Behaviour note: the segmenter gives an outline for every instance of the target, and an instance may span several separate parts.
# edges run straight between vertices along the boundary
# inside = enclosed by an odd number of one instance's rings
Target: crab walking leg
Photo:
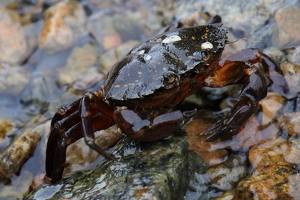
[[[80,122],[80,115],[78,111],[79,106],[81,99],[78,100],[70,104],[63,106],[60,108],[58,110],[55,114],[51,121],[51,126],[46,149],[46,160],[45,164],[46,168],[46,173],[48,177],[52,176],[54,157],[56,152],[59,145],[59,140],[61,136],[64,132],[64,130],[67,130],[77,123]]]
[[[267,84],[265,78],[255,66],[238,61],[234,62],[228,61],[230,62],[225,62],[225,64],[205,80],[206,86],[213,87],[220,87],[231,84],[236,83],[243,83],[244,85],[241,92],[241,97],[239,101],[231,110],[225,118],[219,121],[214,125],[203,132],[202,134],[209,134],[214,133],[209,137],[207,139],[208,142],[215,140],[226,135],[230,135],[237,132],[244,124],[255,111],[257,107],[259,101],[265,97],[267,93]],[[226,79],[226,77],[231,77],[230,79]]]
[[[251,48],[247,48],[249,49],[244,49],[228,56],[220,61],[219,64],[221,66],[228,62],[234,62],[238,61],[247,62],[254,64],[257,63],[261,63],[264,69],[265,73],[269,78],[271,82],[271,84],[269,87],[269,91],[277,93],[286,98],[289,93],[289,88],[287,83],[280,68],[266,55],[262,53],[259,49]]]
[[[98,98],[94,93],[87,92],[83,98],[82,97],[81,108],[81,113],[82,129],[85,141],[87,145],[102,155],[106,158],[111,160],[115,159],[112,156],[108,154],[102,149],[97,145],[95,143],[94,126],[98,124],[94,123],[93,122],[93,115],[92,110],[96,110],[100,103],[104,102]],[[107,119],[106,120],[104,124],[100,119],[99,123],[104,125],[99,127],[98,126],[98,130],[106,129],[115,124],[114,120],[113,120],[112,116],[108,117],[104,115],[103,114],[103,118]],[[113,113],[113,109],[106,104],[103,104],[106,106],[106,110],[111,113]]]
[[[66,150],[69,145],[80,139],[84,137],[87,144],[93,149],[108,159],[115,159],[108,154],[93,142],[95,141],[94,132],[95,131],[106,129],[114,124],[114,120],[112,118],[112,114],[108,114],[114,112],[111,108],[93,93],[87,92],[81,100],[64,107],[58,111],[64,111],[59,113],[55,116],[59,116],[53,120],[55,121],[60,118],[63,120],[53,123],[47,145],[46,155],[46,172],[47,176],[52,178],[52,183],[54,183],[61,179],[66,159]],[[107,107],[105,111],[109,116],[104,115],[99,112],[98,108],[102,106],[106,106]],[[80,111],[72,112],[74,107],[80,108]],[[65,118],[64,114],[66,113],[71,114]],[[101,110],[105,110],[102,107]],[[72,124],[76,124],[73,127]]]
[[[47,176],[52,178],[52,183],[54,183],[61,179],[66,159],[66,150],[69,145],[80,139],[84,136],[83,131],[83,123],[79,122],[65,132],[58,132],[59,136],[57,141],[59,141],[57,146],[55,150],[51,152],[47,152],[46,163],[46,170]],[[92,126],[95,131],[106,129],[114,124],[113,120],[101,114],[92,117],[91,122],[92,120]],[[113,157],[109,155],[103,150],[94,143],[91,145],[97,146],[94,149],[100,154],[109,159],[113,159]],[[92,134],[91,138],[94,138],[93,132]],[[56,131],[59,129],[55,129]]]
[[[54,159],[56,152],[59,152],[58,148],[60,148],[59,146],[61,145],[59,141],[62,140],[63,134],[65,134],[65,131],[71,129],[72,127],[72,131],[78,133],[82,132],[81,124],[80,127],[77,123],[81,122],[80,114],[78,110],[81,99],[78,100],[72,103],[59,108],[57,112],[52,119],[51,124],[50,133],[48,139],[46,151],[46,160],[45,164],[46,168],[46,173],[48,177],[51,177],[52,175]],[[84,136],[79,136],[79,139],[83,137]],[[77,124],[75,127],[73,124]],[[76,127],[76,129],[73,128]]]
[[[136,111],[130,110],[125,107],[118,107],[115,111],[115,119],[116,123],[123,132],[130,137],[136,140],[143,141],[155,141],[166,137],[170,135],[177,129],[181,127],[196,113],[196,109],[191,111],[182,112],[178,110],[165,114],[159,115],[153,119],[148,119],[147,117],[143,118]]]
[[[58,110],[53,117],[51,121],[51,130],[54,127],[55,123],[59,121],[76,112],[78,112],[78,110],[81,99],[79,99],[74,102],[70,104],[63,106],[60,108]]]

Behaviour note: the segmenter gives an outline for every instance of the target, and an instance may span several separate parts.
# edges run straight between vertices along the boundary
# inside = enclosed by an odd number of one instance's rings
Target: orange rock
[[[85,13],[83,8],[80,4],[73,0],[64,0],[54,5],[47,10],[44,15],[45,22],[44,23],[42,29],[40,33],[39,43],[39,47],[45,50],[48,54],[53,54],[66,49],[72,46],[74,42],[78,39],[81,33],[85,30],[86,22],[86,18]]]
[[[217,145],[220,141],[221,140],[219,140],[212,142],[206,142],[207,135],[200,135],[200,133],[212,125],[213,124],[200,118],[196,118],[198,119],[194,119],[183,128],[187,133],[188,137],[189,146],[189,150],[192,150],[205,160],[206,164],[213,165],[218,164],[222,162],[227,158],[228,154],[227,150],[223,149],[223,146],[220,146],[221,150],[216,146],[212,150],[212,145]]]
[[[300,180],[300,176],[298,171],[294,169],[285,166],[275,165],[267,165],[267,166],[260,168],[252,173],[252,174],[240,182],[236,188],[233,200],[244,199],[250,200],[253,199],[300,199],[300,193],[299,188]]]
[[[259,143],[251,148],[249,152],[249,160],[253,167],[256,168],[262,168],[266,166],[273,165],[280,165],[284,166],[291,167],[295,165],[300,164],[300,150],[299,145],[300,147],[300,141],[295,139],[286,140],[280,136],[276,136],[260,142]]]

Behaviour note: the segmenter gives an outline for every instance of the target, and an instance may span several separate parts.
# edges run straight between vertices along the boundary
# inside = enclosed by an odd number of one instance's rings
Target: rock
[[[11,94],[16,95],[20,93],[25,87],[29,82],[30,80],[31,75],[28,69],[19,66],[1,65],[0,66],[0,93]]]
[[[40,188],[27,196],[25,199],[45,198],[54,199],[69,198],[83,199],[94,198],[99,199],[103,198],[108,199],[134,199],[143,198],[164,199],[182,199],[187,185],[187,138],[185,133],[179,130],[172,136],[166,139],[154,142],[142,143],[125,138],[116,146],[116,150],[113,153],[116,158],[115,162],[106,160],[90,171],[76,173],[74,176],[64,179],[56,184]]]
[[[63,177],[67,177],[76,172],[80,170],[86,169],[92,163],[97,159],[100,157],[103,159],[99,153],[89,147],[83,139],[77,141],[68,147],[66,155],[67,155],[66,164],[64,171]],[[115,145],[122,139],[124,135],[118,131],[116,126],[113,126],[107,129],[96,132],[95,133],[95,143],[104,150],[107,150]]]
[[[198,154],[198,156],[199,156],[204,159],[206,163],[210,165],[214,165],[224,161],[228,155],[228,154],[227,150],[216,147],[213,150],[211,146],[216,145],[221,141],[219,140],[208,143],[206,142],[206,138],[209,136],[204,135],[200,135],[200,133],[212,125],[213,124],[209,122],[200,118],[195,118],[197,119],[194,119],[186,125],[183,129],[187,132],[188,136],[189,146],[189,150],[191,150]]]
[[[252,2],[244,0],[242,1],[236,1],[232,0],[226,1],[222,1],[218,0],[214,1],[203,1],[191,0],[187,4],[186,1],[182,1],[179,5],[185,7],[180,9],[180,11],[186,10],[184,13],[192,11],[196,11],[205,13],[209,13],[210,16],[218,15],[222,16],[222,21],[226,27],[231,27],[236,32],[242,32],[243,36],[249,38],[253,33],[255,31],[264,26],[269,19],[272,13],[272,7],[268,4],[263,2],[263,0]],[[175,16],[180,16],[184,14],[179,13]]]
[[[261,125],[265,125],[269,123],[274,120],[278,111],[283,105],[285,101],[284,97],[281,96],[281,95],[274,93],[268,93],[266,97],[262,100],[261,99],[260,104],[262,107],[262,120]]]
[[[287,61],[287,59],[286,55],[283,51],[276,47],[268,47],[270,48],[265,48],[263,51],[263,53],[269,56],[277,65],[278,66],[280,66],[283,62]]]
[[[41,136],[37,133],[29,130],[24,133],[0,154],[0,182],[4,182],[10,179],[12,175],[18,172],[21,168],[24,163],[33,153],[38,142]]]
[[[84,10],[82,6],[77,1],[73,0],[65,0],[59,2],[48,9],[44,14],[44,24],[40,33],[39,43],[39,47],[45,50],[48,54],[53,54],[68,48],[72,46],[74,42],[78,39],[81,34],[85,30],[86,22],[86,18]]]
[[[93,66],[98,59],[98,53],[97,49],[94,45],[90,44],[86,44],[81,47],[75,47],[69,57],[65,66],[59,70],[58,81],[59,85],[69,85],[79,78],[79,76],[83,74],[86,71]]]
[[[298,65],[287,61],[283,63],[282,62],[281,66],[280,66],[282,70],[289,87],[290,92],[290,96],[293,97],[297,96],[300,90],[300,65]]]
[[[15,199],[22,199],[24,198],[24,194],[27,190],[28,192],[28,186],[29,186],[32,179],[33,178],[31,173],[28,171],[22,171],[22,175],[21,176],[17,176],[14,178],[15,183],[19,183],[14,185],[9,184],[5,185],[0,191],[0,199],[6,200]]]
[[[234,190],[230,190],[225,192],[224,193],[217,197],[211,199],[214,200],[232,200],[234,196]]]
[[[73,83],[72,87],[76,90],[86,91],[87,90],[93,86],[106,79],[104,78],[106,77],[104,73],[100,72],[99,67],[92,67],[78,77],[76,81]]]
[[[293,47],[289,49],[287,49],[287,53],[288,53],[286,57],[287,57],[288,61],[295,64],[300,65],[300,46],[297,46]]]
[[[12,121],[12,119],[1,117],[0,118],[0,149],[3,149],[8,146],[10,139],[11,141],[10,137],[8,137],[9,132],[13,130],[15,127],[15,126]]]
[[[209,168],[206,172],[206,174],[210,180],[212,186],[222,190],[229,190],[235,188],[238,182],[248,175],[248,165],[247,158],[245,153],[232,153],[225,162],[213,166]]]
[[[251,164],[254,168],[262,168],[266,166],[273,165],[279,165],[291,167],[295,165],[300,164],[300,156],[299,158],[300,150],[300,141],[296,139],[290,139],[288,140],[284,139],[280,136],[275,136],[275,137],[264,140],[255,145],[250,149],[249,154],[249,160]]]
[[[233,197],[232,190],[236,186],[238,182],[248,174],[248,162],[246,161],[247,157],[246,157],[245,153],[234,153],[229,156],[227,161],[211,167],[205,172],[199,173],[196,172],[190,180],[189,187],[186,194],[185,199],[189,200],[198,199],[211,199],[214,197],[218,196],[217,200],[218,199],[222,199],[221,196],[228,196],[225,198]],[[222,191],[226,191],[222,195]],[[227,190],[228,194],[225,194]]]
[[[276,47],[282,48],[286,45],[290,43],[298,43],[300,38],[299,39],[300,26],[298,22],[298,20],[300,17],[300,10],[297,4],[293,6],[285,6],[277,10],[274,15],[274,18],[276,26],[272,37],[272,41],[273,45],[278,46]]]
[[[135,40],[140,41],[143,35],[144,35],[142,26],[146,26],[145,21],[140,12],[125,12],[111,11],[114,13],[109,15],[102,12],[97,13],[89,18],[88,27],[89,32],[95,37],[99,44],[101,44],[105,50],[107,50],[118,47],[124,42],[131,40]]]
[[[280,127],[283,133],[283,134],[296,137],[297,138],[299,137],[300,133],[300,113],[298,112],[294,112],[292,113],[287,113],[283,115],[280,121]]]
[[[26,40],[23,29],[20,23],[20,17],[16,12],[0,7],[0,31],[1,29],[0,36],[0,61],[9,63],[14,64],[18,63],[21,60],[28,50]]]
[[[279,165],[275,164],[276,165],[268,165],[264,167],[258,169],[253,172],[251,176],[249,176],[240,182],[236,188],[233,200],[244,199],[250,200],[255,199],[291,199],[291,200],[300,198],[300,194],[299,190],[300,184],[300,175],[298,171],[289,167]]]

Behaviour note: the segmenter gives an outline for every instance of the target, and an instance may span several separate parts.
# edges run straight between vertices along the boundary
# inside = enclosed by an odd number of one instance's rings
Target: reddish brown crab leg
[[[58,110],[53,117],[51,123],[51,129],[54,125],[54,124],[67,116],[68,116],[77,111],[78,111],[79,106],[81,99],[79,99],[74,102],[70,104],[62,106],[62,107],[58,109]]]
[[[52,183],[54,183],[61,179],[62,177],[63,172],[66,159],[66,150],[68,146],[84,136],[82,130],[82,123],[79,122],[65,132],[61,133],[60,132],[60,137],[58,141],[60,141],[60,142],[54,152],[49,152],[49,153],[46,160],[46,164],[49,164],[49,166],[46,165],[47,172],[47,176],[52,177]],[[98,115],[93,117],[92,120],[92,124],[96,124],[96,126],[94,126],[95,131],[100,130],[102,130],[107,128],[114,124],[113,120],[101,114]],[[97,148],[98,147],[97,145],[93,143],[92,148],[97,151],[100,154],[104,156],[108,159],[113,159],[113,157],[109,155],[103,150],[99,147],[100,150],[99,152]],[[95,146],[97,147],[95,148],[93,148]],[[51,167],[51,163],[53,164]]]
[[[283,75],[281,70],[279,68],[268,56],[264,54],[258,49],[252,48],[247,48],[249,49],[244,49],[240,51],[230,55],[219,62],[219,65],[222,66],[227,62],[233,62],[237,61],[248,62],[253,64],[257,63],[261,63],[263,65],[265,73],[269,78],[271,82],[272,85],[269,86],[269,91],[277,93],[285,97],[287,96],[289,92],[289,88],[287,83]]]
[[[248,119],[255,111],[259,101],[265,97],[267,93],[267,84],[264,77],[255,66],[249,63],[255,63],[260,62],[262,63],[269,78],[274,81],[273,88],[271,85],[271,90],[285,96],[287,95],[289,91],[288,86],[281,72],[274,62],[267,56],[262,53],[257,49],[245,49],[229,56],[219,62],[220,68],[206,79],[206,85],[212,87],[220,87],[235,83],[243,83],[244,86],[241,92],[241,100],[235,105],[224,119],[219,121],[211,127],[203,132],[203,134],[208,134],[212,133],[214,134],[207,138],[208,143],[225,135],[230,135],[237,132]],[[227,79],[226,77],[231,77],[231,79]]]
[[[48,140],[46,154],[46,173],[48,177],[52,177],[52,183],[54,183],[61,179],[66,159],[66,150],[67,146],[73,143],[84,136],[86,142],[89,146],[108,159],[113,159],[113,157],[108,154],[94,143],[94,131],[102,130],[108,128],[114,124],[114,120],[112,119],[112,115],[113,109],[106,104],[99,98],[93,93],[87,92],[81,100],[71,104],[63,107],[55,116],[57,117],[52,120],[52,126],[50,135]],[[97,114],[100,111],[98,109],[100,105],[101,110],[105,110],[105,113],[110,115],[108,116],[101,114],[103,113]],[[74,110],[79,107],[80,107],[80,112]],[[106,109],[101,107],[101,106],[105,105]],[[57,123],[56,121],[60,119],[63,119]],[[76,124],[73,127],[72,124]]]
[[[91,111],[98,108],[100,103],[104,103],[101,99],[98,100],[96,95],[93,94],[88,92],[82,99],[81,106],[81,115],[82,129],[85,141],[87,145],[102,155],[106,158],[111,160],[115,159],[110,155],[105,152],[105,151],[95,144],[95,134],[94,136],[95,129],[93,117],[93,115]],[[107,118],[109,117],[103,115],[99,121],[104,126],[98,126],[99,130],[105,129],[115,124],[115,123],[112,117],[113,109],[114,108],[110,107],[106,104],[105,103],[106,108],[105,113],[110,114],[110,118]],[[103,108],[100,107],[102,111]],[[92,107],[94,104],[94,108]]]
[[[182,112],[178,110],[165,114],[159,115],[153,119],[148,119],[147,117],[143,118],[136,112],[132,110],[129,110],[125,107],[118,107],[115,112],[115,117],[116,123],[123,132],[130,137],[136,140],[145,141],[155,141],[166,137],[170,135],[177,129],[184,125],[196,112],[196,109],[191,111]]]
[[[236,133],[255,111],[259,101],[265,97],[267,93],[267,86],[266,81],[262,74],[253,66],[249,66],[243,62],[236,61],[234,62],[228,61],[230,62],[225,62],[224,66],[223,66],[206,79],[206,85],[212,87],[220,87],[234,83],[243,83],[244,86],[241,92],[241,97],[239,101],[231,110],[225,118],[203,132],[203,134],[207,134],[214,133],[206,139],[209,142],[219,138],[222,136],[229,135]],[[232,79],[226,79],[226,77],[232,77]],[[243,77],[239,80],[238,77]]]

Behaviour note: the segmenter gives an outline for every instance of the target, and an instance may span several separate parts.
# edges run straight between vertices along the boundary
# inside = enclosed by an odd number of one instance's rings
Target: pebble
[[[274,137],[261,141],[257,144],[252,147],[249,152],[249,160],[251,164],[254,168],[262,168],[266,166],[273,165],[280,165],[290,167],[300,164],[300,157],[298,156],[300,153],[300,141],[296,139],[292,139],[288,140],[285,139],[280,136],[274,136]]]
[[[3,64],[2,66],[0,63],[0,93],[8,94],[17,95],[22,91],[29,82],[31,77],[31,74],[29,70],[23,67],[19,66]]]
[[[213,165],[218,164],[222,162],[227,158],[228,154],[227,150],[221,148],[215,147],[214,149],[210,148],[214,145],[217,145],[220,141],[221,140],[217,140],[213,142],[207,143],[205,139],[209,136],[204,135],[200,135],[200,133],[212,125],[213,124],[209,122],[200,118],[195,118],[197,119],[194,119],[185,126],[184,126],[183,130],[187,132],[188,135],[189,149],[190,150],[194,151],[199,156],[209,165]]]
[[[0,7],[0,58],[0,62],[4,62],[14,64],[16,64],[21,61],[23,57],[24,57],[28,50],[23,28],[20,23],[20,17],[17,12]]]
[[[2,152],[1,151],[0,160],[0,181],[2,182],[11,178],[13,174],[18,173],[24,163],[33,153],[39,140],[40,140],[40,135],[36,132],[34,132],[30,130],[29,130],[27,131],[26,131],[8,147]]]
[[[275,29],[272,38],[272,43],[276,46],[280,48],[284,48],[286,45],[290,45],[291,47],[291,43],[298,43],[299,39],[300,25],[298,21],[300,17],[300,10],[298,5],[293,5],[295,6],[285,6],[277,10],[274,15],[275,25]]]
[[[292,200],[300,198],[300,193],[299,189],[300,183],[300,175],[298,171],[289,167],[276,164],[274,165],[268,165],[264,167],[258,169],[253,172],[251,176],[249,176],[241,181],[238,185],[235,190],[235,194],[233,200],[245,199],[249,200],[260,199],[281,199]]]
[[[74,83],[79,77],[81,75],[89,69],[95,64],[99,57],[97,48],[92,44],[87,43],[81,47],[75,47],[68,58],[68,59],[65,66],[60,69],[59,70],[58,80],[59,85],[70,85]]]
[[[300,65],[296,64],[286,61],[287,62],[283,62],[280,67],[281,67],[282,70],[286,80],[289,87],[290,92],[290,96],[295,97],[299,93],[300,89]]]
[[[74,0],[63,0],[52,6],[44,13],[44,23],[42,29],[40,33],[39,42],[39,47],[43,49],[50,54],[54,54],[66,49],[72,46],[73,44],[85,30],[86,23],[87,19],[83,8],[81,4]]]
[[[235,188],[238,182],[248,175],[248,165],[247,158],[246,154],[241,152],[242,153],[232,153],[225,162],[213,166],[208,169],[205,174],[209,177],[212,186],[222,190],[229,190]]]

